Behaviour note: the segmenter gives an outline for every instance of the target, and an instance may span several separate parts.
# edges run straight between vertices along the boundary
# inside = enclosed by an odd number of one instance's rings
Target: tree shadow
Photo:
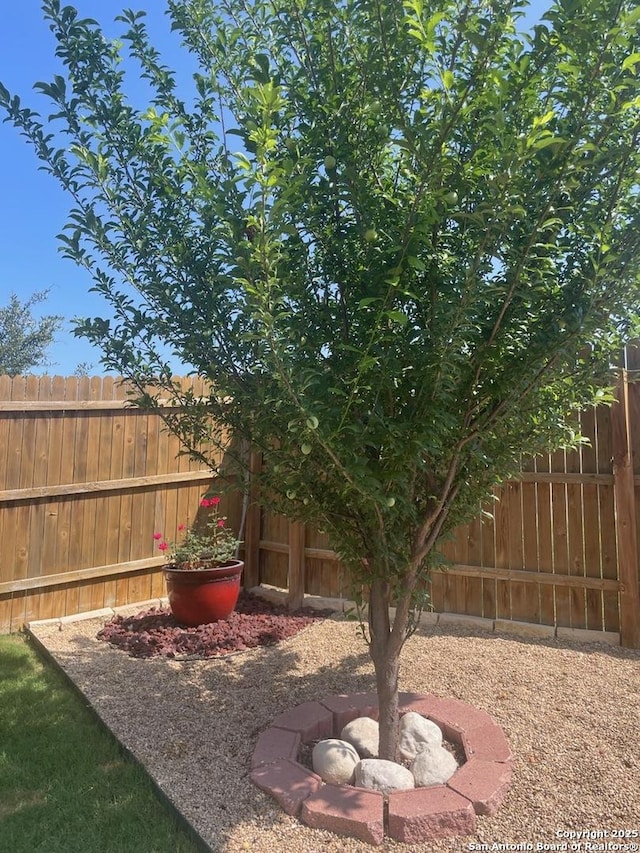
[[[42,654],[59,666],[125,748],[149,773],[154,781],[212,850],[225,849],[224,841],[239,822],[270,829],[279,823],[282,813],[274,801],[255,787],[250,778],[251,760],[257,737],[279,714],[299,704],[334,694],[375,691],[375,680],[367,649],[357,637],[353,624],[354,646],[363,649],[309,672],[294,637],[279,643],[219,658],[177,661],[164,658],[137,659],[94,638],[102,623],[97,624],[89,631],[78,622],[68,627],[70,637],[61,647],[59,642],[49,643],[45,632],[39,631],[34,639]],[[331,630],[332,619],[303,628],[306,633],[324,624]]]
[[[257,737],[282,713],[299,704],[332,695],[375,691],[374,671],[365,644],[356,636],[357,624],[330,618],[279,644],[206,661],[133,658],[94,639],[103,622],[63,626],[64,642],[57,631],[39,631],[39,638],[119,740],[146,769],[158,785],[214,852],[235,850],[239,832],[253,834],[258,850],[263,832],[267,841],[283,832],[312,832],[284,814],[278,805],[250,782],[251,760]],[[629,664],[640,660],[640,651],[602,645],[582,646],[562,639],[532,639],[484,631],[471,626],[451,625],[421,628],[404,655],[409,689],[455,696],[490,711],[502,725],[516,753],[517,769],[523,785],[539,785],[541,752],[550,777],[566,771],[567,754],[553,748],[559,738],[571,744],[585,722],[580,715],[595,713],[589,702],[594,679],[628,671]],[[617,758],[626,756],[627,746],[617,742],[611,748],[610,782],[618,781]],[[552,790],[560,814],[570,790],[561,784]],[[538,687],[538,656],[547,661],[547,679]],[[533,752],[528,732],[535,727],[539,745]],[[500,667],[499,675],[482,673],[487,664]],[[522,696],[524,713],[513,715]],[[605,726],[611,707],[598,717]],[[434,638],[429,651],[421,640]],[[541,697],[532,704],[528,693]],[[309,846],[324,844],[314,837]]]

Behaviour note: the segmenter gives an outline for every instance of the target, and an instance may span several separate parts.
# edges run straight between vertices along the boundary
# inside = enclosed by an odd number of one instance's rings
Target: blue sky
[[[10,124],[0,124],[0,306],[5,305],[13,291],[23,300],[37,290],[49,289],[49,299],[38,308],[38,312],[61,314],[66,318],[63,329],[48,353],[51,361],[50,373],[70,375],[81,362],[93,365],[92,373],[100,374],[99,353],[86,342],[71,335],[71,321],[74,316],[108,316],[108,306],[98,295],[88,292],[92,284],[89,274],[60,256],[56,236],[62,229],[70,203],[52,176],[38,170],[39,162],[31,149]],[[54,54],[55,42],[42,15],[40,0],[21,0],[3,4],[0,32],[0,80],[12,93],[19,94],[25,106],[46,111],[46,102],[30,90],[36,81],[48,81],[62,70]],[[166,64],[177,69],[184,68],[186,59],[175,34],[170,33],[163,0],[76,0],[75,6],[83,17],[91,17],[99,21],[107,36],[116,37],[123,26],[113,21],[123,8],[147,9],[147,22],[155,44],[162,52]],[[531,0],[530,18],[535,21],[549,4],[548,0]]]

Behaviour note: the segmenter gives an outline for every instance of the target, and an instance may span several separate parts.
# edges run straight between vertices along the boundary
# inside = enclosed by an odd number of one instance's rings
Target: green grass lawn
[[[22,635],[0,636],[0,853],[163,853],[193,853],[203,850],[178,823],[156,794],[144,771],[123,755],[114,739],[101,726],[79,696],[52,665],[42,660]]]

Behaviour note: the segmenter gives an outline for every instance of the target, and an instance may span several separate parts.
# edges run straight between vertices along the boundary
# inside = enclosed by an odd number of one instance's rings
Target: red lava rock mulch
[[[194,628],[184,626],[177,622],[168,608],[151,608],[133,616],[115,615],[98,634],[97,638],[125,651],[136,658],[145,658],[161,656],[172,659],[205,658],[228,655],[260,646],[271,645],[293,636],[309,625],[324,618],[326,614],[307,608],[293,612],[252,595],[242,590],[235,610],[228,619],[201,625]]]

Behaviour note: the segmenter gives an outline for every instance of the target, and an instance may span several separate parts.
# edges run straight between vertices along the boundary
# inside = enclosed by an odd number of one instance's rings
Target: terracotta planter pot
[[[238,560],[233,560],[223,566],[193,570],[185,570],[175,566],[168,566],[164,569],[170,606],[176,620],[188,626],[193,627],[215,621],[227,619],[236,606],[240,590],[240,581],[244,563]]]

